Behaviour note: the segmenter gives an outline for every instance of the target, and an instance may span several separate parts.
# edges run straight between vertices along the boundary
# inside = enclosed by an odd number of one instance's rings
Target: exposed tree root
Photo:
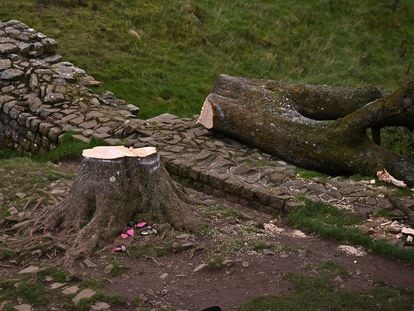
[[[31,251],[37,248],[49,248],[48,251],[57,253],[67,248],[63,257],[59,261],[69,269],[77,259],[90,256],[96,249],[102,248],[121,232],[125,229],[128,222],[139,216],[156,221],[169,223],[178,230],[196,231],[199,227],[199,223],[192,205],[192,199],[178,189],[166,171],[161,165],[158,153],[155,153],[142,158],[136,157],[127,157],[111,160],[106,160],[94,158],[84,158],[81,164],[80,172],[74,181],[67,197],[60,204],[46,208],[33,220],[29,220],[15,227],[3,230],[3,234],[13,232],[15,237],[6,236],[0,239],[17,251]]]

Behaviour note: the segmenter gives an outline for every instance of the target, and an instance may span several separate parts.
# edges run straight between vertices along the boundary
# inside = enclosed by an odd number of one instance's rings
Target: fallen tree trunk
[[[68,237],[69,247],[65,254],[64,263],[69,267],[77,258],[89,256],[96,247],[101,247],[125,229],[127,224],[138,215],[143,219],[153,219],[167,222],[179,229],[196,230],[198,226],[198,221],[186,195],[177,188],[160,162],[159,156],[154,147],[130,149],[120,146],[115,147],[97,147],[83,151],[83,158],[79,173],[73,183],[68,196],[59,206],[45,212],[46,217],[38,221],[34,227],[34,231],[54,232],[59,235]]]
[[[275,81],[263,80],[252,80],[221,75],[212,91],[205,100],[198,122],[209,129],[227,134],[300,167],[332,174],[354,174],[375,175],[377,171],[385,168],[395,177],[403,180],[410,186],[414,186],[414,162],[377,145],[367,135],[367,128],[377,129],[384,126],[395,125],[413,128],[414,108],[414,82],[410,82],[390,95],[386,95],[374,88],[342,88],[323,86],[299,85],[286,85]]]

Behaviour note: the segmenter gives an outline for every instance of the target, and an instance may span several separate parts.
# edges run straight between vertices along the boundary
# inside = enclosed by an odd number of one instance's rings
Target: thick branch
[[[379,127],[387,124],[388,121],[396,118],[408,112],[409,113],[413,110],[414,102],[414,82],[409,82],[404,86],[395,91],[393,94],[384,98],[378,99],[350,113],[344,117],[337,120],[332,126],[337,127],[342,131],[347,132],[364,131],[368,128]]]

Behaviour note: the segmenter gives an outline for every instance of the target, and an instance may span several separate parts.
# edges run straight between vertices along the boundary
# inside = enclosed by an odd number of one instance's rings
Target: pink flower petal
[[[129,237],[129,235],[128,234],[122,233],[121,236],[121,238],[125,239]]]
[[[140,222],[136,224],[136,226],[137,228],[141,228],[147,225],[147,223],[145,222]]]
[[[127,232],[127,234],[130,236],[134,236],[134,229],[130,228],[132,229],[128,229]]]

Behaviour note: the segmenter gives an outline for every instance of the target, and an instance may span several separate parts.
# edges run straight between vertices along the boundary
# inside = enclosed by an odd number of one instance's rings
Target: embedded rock
[[[8,54],[13,53],[17,51],[18,51],[18,49],[15,45],[8,43],[3,43],[5,44],[0,44],[0,54]]]
[[[24,72],[18,69],[15,69],[11,68],[13,69],[8,69],[2,72],[0,76],[0,79],[3,80],[9,81],[10,80],[15,80],[23,76],[24,74]]]

